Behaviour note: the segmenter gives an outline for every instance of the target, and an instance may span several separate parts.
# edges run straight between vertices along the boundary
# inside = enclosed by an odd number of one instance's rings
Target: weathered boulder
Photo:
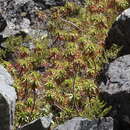
[[[104,75],[103,82],[102,82],[100,87],[101,91],[102,98],[106,101],[108,106],[112,106],[112,110],[110,112],[108,116],[112,116],[113,117],[115,122],[117,122],[117,130],[128,130],[130,127],[130,55],[126,55],[121,57],[120,57],[116,59],[116,60],[112,62],[106,67],[106,71]]]
[[[130,54],[130,8],[127,9],[120,14],[116,19],[116,20],[113,24],[111,28],[108,33],[108,37],[106,39],[106,48],[109,49],[112,45],[113,43],[119,45],[119,46],[123,46],[123,48],[120,53],[120,55]]]
[[[111,117],[104,117],[93,120],[92,121],[85,118],[80,117],[76,117],[66,122],[62,125],[60,125],[56,128],[53,130],[113,130],[114,127],[113,120]]]
[[[51,120],[52,122],[51,118],[47,117],[44,117],[40,118],[31,122],[31,123],[25,125],[18,129],[19,130],[50,130]]]
[[[6,21],[7,25],[6,27],[1,34],[4,37],[9,37],[10,35],[14,35],[20,33],[20,32],[24,32],[30,35],[34,35],[33,36],[37,33],[39,33],[39,31],[44,34],[44,31],[38,28],[44,28],[45,22],[43,21],[39,21],[38,18],[37,13],[40,9],[39,5],[32,0],[1,0],[0,3],[0,11],[4,20]],[[35,28],[37,29],[34,29]]]
[[[3,38],[8,37],[11,35],[15,35],[19,33],[24,32],[34,37],[35,36],[43,36],[48,34],[46,32],[47,28],[47,22],[48,20],[46,16],[39,14],[42,11],[51,7],[56,6],[62,6],[64,5],[66,1],[76,2],[77,4],[79,3],[83,3],[84,0],[0,0],[0,14],[1,12],[0,21],[0,35],[4,36],[3,37]]]
[[[13,130],[13,124],[14,118],[15,106],[16,98],[16,94],[15,90],[12,86],[13,81],[10,75],[4,67],[0,65],[0,130]]]

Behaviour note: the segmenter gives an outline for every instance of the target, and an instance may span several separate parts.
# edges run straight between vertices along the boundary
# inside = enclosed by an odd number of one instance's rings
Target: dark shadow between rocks
[[[5,28],[7,26],[7,22],[6,21],[1,14],[0,12],[0,32],[2,32]]]
[[[8,39],[7,38],[3,38],[3,35],[0,35],[0,44],[3,43],[4,42]],[[0,47],[1,48],[3,46],[0,45]]]
[[[27,37],[28,35],[28,34],[22,31],[20,31],[20,32],[14,35],[14,36],[19,37],[20,35],[23,39]]]
[[[54,6],[64,6],[65,5],[65,1],[63,0],[34,0],[34,2],[35,2],[43,9],[48,9]]]
[[[130,93],[125,92],[121,92],[116,94],[108,94],[107,92],[103,92],[102,94],[101,92],[101,99],[102,99],[107,103],[106,107],[111,106],[112,106],[112,108],[108,114],[105,116],[109,116],[113,117],[114,121],[114,130],[130,130]]]
[[[9,108],[7,102],[3,96],[4,95],[0,95],[0,130],[5,130],[9,129],[9,126],[5,126],[8,124],[9,124],[10,121],[8,120],[10,119],[9,115],[10,117],[9,112]],[[3,125],[4,123],[5,125]]]

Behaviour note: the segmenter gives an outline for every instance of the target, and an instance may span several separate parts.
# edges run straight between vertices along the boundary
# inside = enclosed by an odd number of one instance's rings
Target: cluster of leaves
[[[115,47],[107,51],[104,50],[104,40],[110,27],[113,20],[117,15],[121,9],[127,7],[127,3],[123,1],[124,4],[121,4],[117,1],[115,5],[114,0],[101,0],[103,1],[95,0],[87,0],[84,6],[80,6],[73,3],[69,2],[63,7],[56,7],[51,9],[51,15],[49,16],[48,27],[49,36],[42,39],[33,39],[29,37],[24,38],[20,37],[11,37],[6,41],[5,45],[7,49],[1,50],[0,54],[2,63],[8,70],[12,75],[14,79],[14,86],[17,92],[18,96],[16,110],[16,126],[22,125],[26,123],[31,121],[36,118],[43,115],[47,115],[51,112],[54,116],[54,121],[57,124],[65,120],[75,116],[83,116],[92,119],[105,115],[109,110],[110,108],[103,109],[105,105],[104,102],[99,100],[99,92],[97,80],[96,80],[100,73],[103,64],[107,62],[109,58],[114,58],[118,51],[118,47]],[[27,47],[33,43],[33,48]],[[11,56],[7,61],[7,55]]]

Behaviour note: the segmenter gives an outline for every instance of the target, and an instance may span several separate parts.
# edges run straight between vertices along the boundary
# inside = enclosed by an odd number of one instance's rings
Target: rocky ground
[[[113,43],[115,43],[123,47],[119,54],[119,57],[110,63],[105,66],[105,69],[103,74],[101,83],[100,88],[101,92],[100,93],[102,98],[107,102],[107,106],[112,106],[112,110],[108,113],[108,117],[104,117],[93,120],[89,120],[85,118],[80,117],[76,117],[72,119],[67,121],[63,124],[56,127],[54,130],[129,130],[130,128],[130,69],[130,54],[129,56],[130,48],[130,36],[129,38],[130,32],[130,9],[126,9],[122,14],[118,16],[115,22],[109,31],[108,36],[106,39],[106,49],[110,48]],[[36,12],[44,9],[48,9],[53,6],[60,6],[65,4],[65,0],[5,0],[0,0],[0,34],[1,48],[3,43],[4,39],[12,35],[18,35],[18,34],[22,35],[24,34],[34,36],[47,35],[46,25],[47,23],[47,19],[41,22]],[[13,130],[13,124],[15,107],[16,97],[17,99],[16,93],[12,85],[13,81],[10,75],[6,70],[6,69],[0,66],[0,80],[1,84],[0,91],[0,130]],[[18,130],[49,130],[52,121],[52,117],[43,117],[30,123],[23,126]],[[82,4],[84,0],[69,0],[79,3],[77,4]]]

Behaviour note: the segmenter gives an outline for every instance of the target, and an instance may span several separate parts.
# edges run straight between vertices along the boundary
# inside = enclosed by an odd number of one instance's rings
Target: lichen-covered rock
[[[85,118],[80,117],[76,117],[66,122],[62,125],[60,125],[56,128],[53,130],[113,130],[114,127],[113,120],[111,117],[104,117],[93,120],[89,120]]]
[[[44,34],[43,30],[45,29],[46,23],[46,19],[42,20],[39,20],[37,13],[42,10],[45,9],[49,8],[53,6],[64,5],[65,3],[65,1],[63,0],[5,0],[0,0],[0,12],[2,12],[2,16],[0,17],[0,21],[2,21],[0,24],[0,31],[4,31],[0,34],[4,37],[9,37],[10,35],[14,35],[22,31],[32,36],[34,36],[38,33],[40,32],[42,36]],[[42,31],[39,31],[40,30]]]
[[[112,110],[110,111],[109,115],[112,116],[117,123],[117,130],[123,130],[125,127],[125,130],[129,130],[130,126],[130,55],[126,55],[121,57],[120,57],[116,59],[116,60],[109,64],[104,75],[104,77],[103,82],[102,82],[100,87],[101,91],[102,98],[106,101],[109,106],[112,106]]]
[[[12,35],[15,35],[21,32],[25,32],[25,33],[34,37],[40,34],[40,36],[47,35],[46,31],[47,29],[47,21],[48,21],[47,17],[41,18],[37,15],[39,15],[39,12],[54,6],[62,6],[67,2],[65,1],[70,1],[78,3],[83,3],[84,0],[0,0],[0,11],[2,15],[1,17],[0,15],[0,31],[3,38],[8,37]]]
[[[120,53],[120,55],[130,54],[130,8],[127,9],[120,14],[116,19],[116,20],[113,24],[111,28],[108,33],[108,37],[106,39],[106,48],[108,48],[109,49],[112,45],[113,43],[119,45],[119,46],[123,46],[123,48]]]
[[[118,58],[114,61],[109,64],[108,66],[105,74],[106,82],[103,82],[102,85],[104,86],[101,86],[102,90],[102,92],[108,92],[106,93],[113,95],[111,94],[116,94],[121,92],[125,92],[130,93],[130,55],[127,55],[123,56],[119,58]]]
[[[36,13],[39,9],[40,7],[38,8],[36,3],[32,0],[5,0],[7,1],[3,0],[0,0],[0,11],[2,12],[2,16],[6,21],[7,25],[6,27],[1,34],[2,35],[4,36],[2,37],[9,37],[10,35],[14,35],[20,33],[21,31],[26,33],[30,35],[32,35],[31,33],[36,29],[32,29],[33,25],[36,26],[37,29],[36,30],[38,29],[38,25],[40,24],[41,29],[44,24],[43,24],[44,22],[42,21],[43,23],[39,23],[38,21],[37,18]]]
[[[15,110],[16,94],[15,90],[12,86],[13,81],[10,75],[7,71],[3,66],[0,66],[0,130],[13,130],[14,114]]]
[[[50,130],[51,121],[53,121],[48,117],[44,117],[40,118],[36,120],[32,121],[32,122],[25,125],[18,129],[19,130]]]

